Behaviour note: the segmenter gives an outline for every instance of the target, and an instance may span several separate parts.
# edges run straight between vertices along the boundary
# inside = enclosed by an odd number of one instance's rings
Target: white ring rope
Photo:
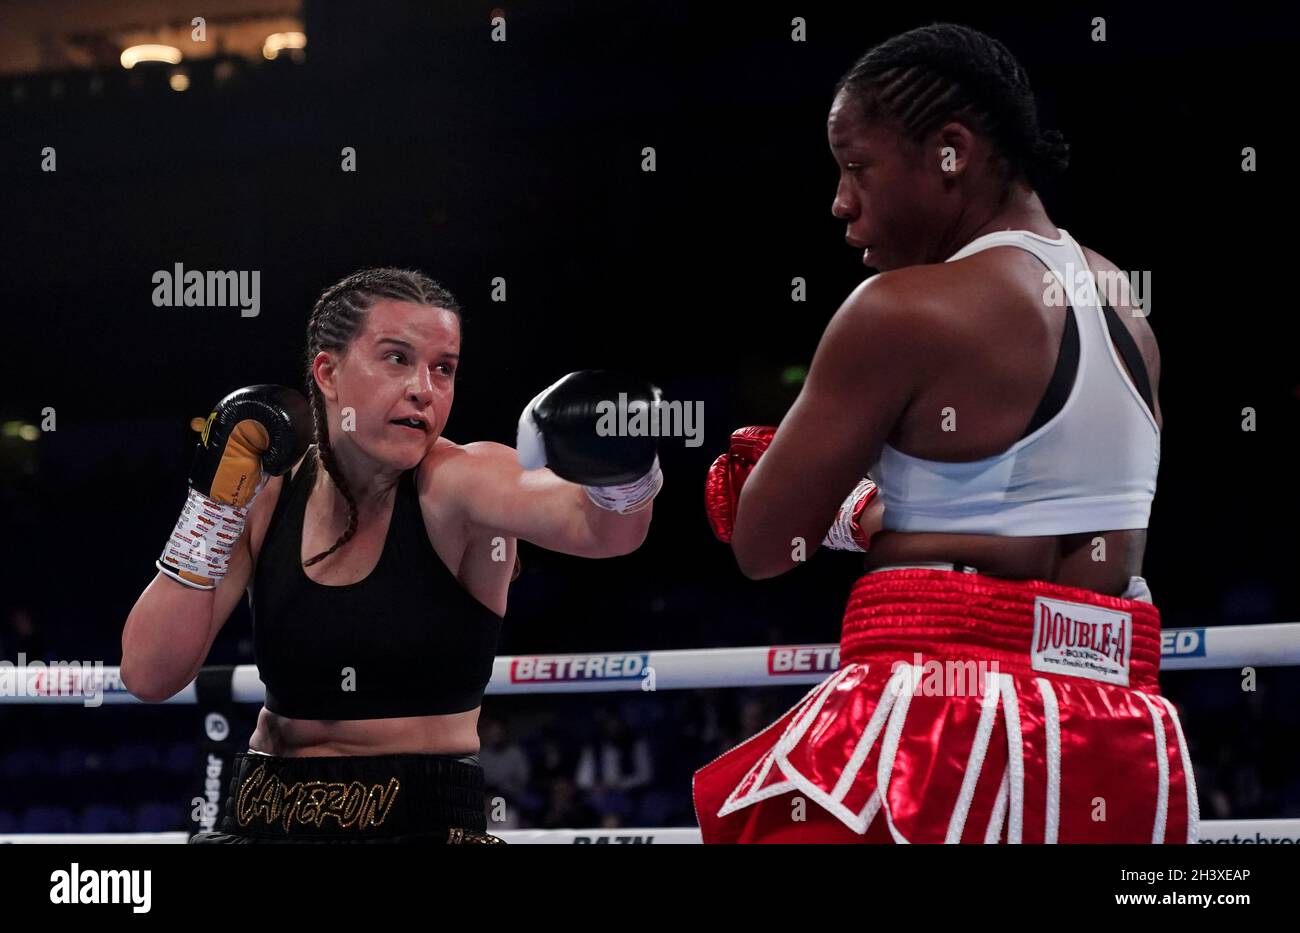
[[[815,684],[839,668],[839,647],[833,644],[715,649],[605,652],[561,655],[503,656],[496,658],[487,694],[615,692]],[[1173,629],[1162,631],[1161,667],[1163,671],[1300,665],[1300,623]],[[0,703],[81,703],[89,696],[102,694],[103,703],[141,703],[122,686],[119,668],[80,662],[37,663],[20,667],[0,660]],[[240,665],[233,670],[232,691],[235,702],[262,703],[266,692],[254,665]],[[191,705],[198,702],[193,682],[166,702]],[[415,677],[408,669],[395,669],[388,677]]]

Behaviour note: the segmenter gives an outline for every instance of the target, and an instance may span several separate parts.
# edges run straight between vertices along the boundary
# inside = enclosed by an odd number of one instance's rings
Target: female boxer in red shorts
[[[592,558],[630,553],[644,540],[661,480],[653,437],[599,437],[597,407],[626,393],[629,405],[653,403],[657,389],[607,371],[572,373],[533,399],[520,419],[519,451],[494,443],[457,444],[441,436],[451,411],[461,348],[460,308],[448,291],[418,272],[373,268],[346,278],[323,292],[308,322],[305,381],[311,404],[292,388],[259,385],[236,391],[217,405],[198,445],[186,507],[123,631],[122,681],[141,699],[166,700],[195,678],[219,630],[247,590],[253,612],[255,655],[267,696],[247,752],[237,756],[219,832],[197,834],[192,842],[497,842],[486,833],[477,719],[492,667],[519,538],[549,549]]]
[[[695,809],[706,841],[1089,842],[1188,842],[1196,838],[1197,808],[1192,772],[1178,716],[1158,685],[1160,619],[1140,572],[1160,453],[1159,356],[1152,330],[1128,294],[1087,288],[1117,267],[1052,223],[1035,191],[1035,179],[1064,166],[1066,150],[1056,135],[1041,132],[1027,76],[1003,44],[964,26],[934,25],[893,37],[865,54],[840,81],[828,118],[829,140],[841,173],[832,213],[847,223],[846,240],[879,272],[854,291],[828,324],[802,392],[778,429],[745,429],[709,474],[709,515],[746,575],[757,580],[787,572],[818,543],[867,551],[868,573],[855,584],[843,622],[840,668],[772,726],[696,772]]]

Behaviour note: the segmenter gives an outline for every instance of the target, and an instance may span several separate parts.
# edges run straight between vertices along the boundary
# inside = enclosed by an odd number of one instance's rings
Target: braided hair
[[[1064,171],[1068,164],[1069,148],[1059,132],[1040,130],[1035,99],[1024,69],[1002,42],[976,30],[955,24],[936,24],[907,31],[878,44],[857,60],[836,86],[836,95],[845,90],[858,103],[866,119],[892,124],[913,140],[921,142],[928,133],[953,118],[993,140],[1011,170],[1011,178],[1024,177],[1035,187]]]
[[[370,268],[351,274],[325,290],[315,304],[308,323],[305,359],[305,384],[313,415],[317,465],[322,465],[349,505],[349,520],[345,532],[329,549],[307,560],[302,566],[312,566],[345,545],[355,535],[358,524],[358,510],[354,496],[336,462],[329,438],[325,401],[313,373],[313,361],[321,350],[344,354],[361,329],[368,311],[380,300],[387,299],[447,309],[461,319],[462,310],[452,294],[437,282],[417,271],[392,268]]]

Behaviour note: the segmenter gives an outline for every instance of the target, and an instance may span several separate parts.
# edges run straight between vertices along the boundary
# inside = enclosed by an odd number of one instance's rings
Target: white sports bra
[[[1078,244],[1062,229],[1056,241],[1022,230],[992,232],[970,242],[946,261],[953,261],[994,246],[1016,246],[1033,254],[1058,277],[1075,317],[1079,342],[1079,367],[1065,405],[1041,427],[996,456],[969,462],[940,462],[913,457],[886,444],[870,475],[879,485],[884,508],[883,528],[897,531],[967,533],[1012,536],[1057,535],[1093,531],[1146,528],[1155,491],[1160,454],[1160,433],[1153,415],[1124,368],[1110,336],[1097,289],[1080,288],[1082,273],[1092,282],[1092,273]]]

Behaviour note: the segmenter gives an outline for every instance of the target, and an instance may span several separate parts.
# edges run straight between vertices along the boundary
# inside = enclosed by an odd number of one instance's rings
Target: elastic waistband
[[[932,562],[924,562],[889,564],[880,566],[867,571],[868,574],[901,569],[928,569],[967,573],[979,573],[978,569],[971,566],[953,562],[934,561]]]
[[[475,756],[404,754],[373,756],[278,757],[257,753],[238,753],[235,759],[220,832],[270,839],[348,839],[420,836],[443,837],[457,830],[479,833],[486,831],[483,772]]]
[[[440,755],[420,755],[415,757],[424,757],[454,761],[477,767],[481,765],[478,754],[456,755]],[[243,754],[257,758],[273,759],[282,761],[287,759],[279,759],[266,753],[250,749]],[[372,758],[364,758],[354,757],[350,760],[375,760]]]
[[[913,664],[915,658],[996,662],[1000,672],[1028,676],[1086,678],[1158,692],[1160,649],[1160,613],[1152,604],[1038,580],[1007,580],[977,573],[928,568],[880,568],[861,577],[854,585],[842,623],[841,664],[875,659],[902,660]]]

